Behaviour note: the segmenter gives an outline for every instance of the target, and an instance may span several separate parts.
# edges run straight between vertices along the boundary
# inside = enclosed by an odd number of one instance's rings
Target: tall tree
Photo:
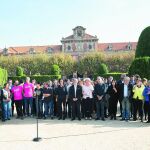
[[[150,58],[150,26],[149,26],[143,30],[139,38],[138,42],[135,56],[136,58],[139,57],[149,56]]]

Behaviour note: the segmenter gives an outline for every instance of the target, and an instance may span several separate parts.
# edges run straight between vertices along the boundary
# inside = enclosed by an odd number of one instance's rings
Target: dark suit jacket
[[[124,83],[120,84],[118,87],[118,93],[119,91],[118,95],[119,93],[119,99],[122,100],[123,100],[124,96]],[[128,97],[130,101],[132,98],[132,85],[130,83],[128,86]]]
[[[72,101],[73,99],[74,98],[78,98],[76,99],[81,100],[82,96],[82,87],[79,85],[77,85],[76,93],[76,97],[75,96],[75,92],[74,85],[72,85],[69,90],[69,97]]]
[[[95,99],[98,100],[97,95],[99,96],[103,96],[103,99],[106,93],[105,92],[105,85],[103,84],[96,84],[94,88],[94,91]]]

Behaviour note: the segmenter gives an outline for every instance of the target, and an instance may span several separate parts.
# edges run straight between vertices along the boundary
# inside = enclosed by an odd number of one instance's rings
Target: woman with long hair
[[[3,85],[5,86],[4,87],[2,91],[2,95],[3,105],[4,111],[3,116],[4,120],[2,121],[10,120],[11,116],[11,94],[9,88],[9,84],[7,83]]]
[[[111,121],[112,119],[116,120],[117,109],[118,95],[117,83],[116,80],[112,80],[111,84],[112,85],[108,87],[107,93],[108,93],[110,97],[109,98],[109,109],[110,111],[109,110],[110,116]]]

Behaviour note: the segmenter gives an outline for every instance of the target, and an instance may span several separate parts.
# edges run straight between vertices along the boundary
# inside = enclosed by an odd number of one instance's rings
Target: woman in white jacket
[[[85,109],[84,107],[85,114],[85,118],[86,120],[89,119],[91,120],[92,118],[91,113],[92,115],[92,104],[93,94],[94,88],[92,84],[91,85],[91,80],[89,78],[85,78],[84,81],[84,85],[82,86],[83,90],[82,88],[83,94],[84,105]]]

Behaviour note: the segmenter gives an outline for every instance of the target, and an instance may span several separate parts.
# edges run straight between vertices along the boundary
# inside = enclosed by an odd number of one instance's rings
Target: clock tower
[[[77,26],[77,27],[73,29],[73,34],[75,38],[80,38],[84,37],[85,33],[86,28],[85,30],[85,28],[81,26]]]

